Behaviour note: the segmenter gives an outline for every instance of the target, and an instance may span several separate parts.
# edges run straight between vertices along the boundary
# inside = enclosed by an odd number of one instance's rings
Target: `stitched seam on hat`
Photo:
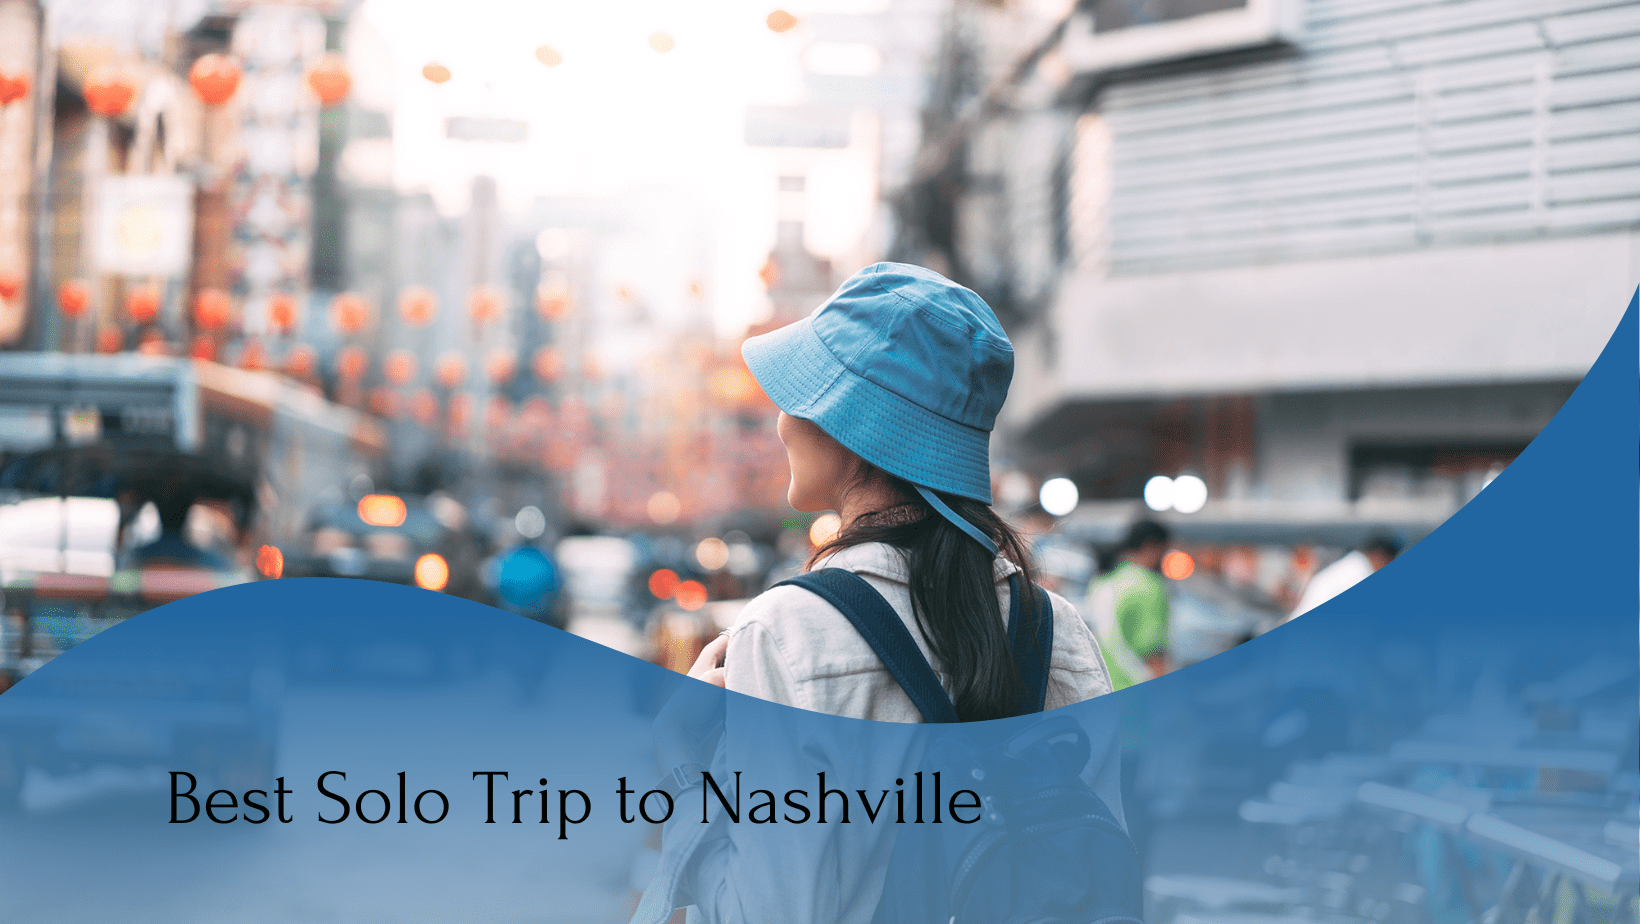
[[[927,319],[959,334],[967,333],[963,327],[938,316],[922,304],[909,298],[899,291],[895,290],[891,293]],[[997,341],[982,329],[975,329],[968,338],[970,343],[983,342],[1001,348],[1012,354],[1011,342]]]
[[[832,388],[845,372],[852,372],[812,326],[808,327],[808,332],[827,353],[837,365],[813,396],[805,404],[805,409],[812,409],[817,402]]]
[[[924,411],[952,424],[980,432],[988,434],[993,431],[983,428],[974,426],[948,416],[941,412],[928,407],[912,397],[901,394],[897,391],[880,384],[849,368],[850,373],[860,378],[869,384],[904,400],[916,406]],[[893,294],[898,297],[917,310],[916,303],[904,298],[900,293],[894,292]],[[962,328],[952,328],[959,331]],[[1004,400],[1006,397],[1006,393],[1004,393]],[[832,354],[835,359],[835,352]],[[826,386],[829,387],[831,383]]]

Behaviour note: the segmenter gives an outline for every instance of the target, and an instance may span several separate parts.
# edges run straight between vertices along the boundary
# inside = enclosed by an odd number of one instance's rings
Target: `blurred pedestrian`
[[[1286,619],[1290,620],[1326,602],[1382,568],[1399,555],[1401,547],[1397,541],[1387,536],[1378,536],[1317,572],[1309,581],[1297,605]]]
[[[1108,665],[1114,688],[1121,689],[1166,673],[1170,626],[1170,601],[1159,570],[1171,536],[1162,524],[1146,519],[1133,523],[1118,551],[1119,559],[1114,568],[1093,580],[1088,591],[1088,616]]]

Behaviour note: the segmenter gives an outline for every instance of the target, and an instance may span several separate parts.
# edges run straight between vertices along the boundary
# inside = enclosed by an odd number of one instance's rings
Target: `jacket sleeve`
[[[768,701],[804,708],[810,707],[774,632],[764,622],[754,619],[740,621],[730,632],[728,648],[725,655],[725,689]]]

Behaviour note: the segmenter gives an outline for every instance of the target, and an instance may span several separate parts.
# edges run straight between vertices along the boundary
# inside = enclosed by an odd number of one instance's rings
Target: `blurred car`
[[[51,659],[110,626],[147,609],[188,595],[250,580],[250,571],[237,565],[239,532],[228,516],[203,497],[189,505],[186,530],[172,541],[198,554],[191,562],[139,552],[155,548],[162,537],[152,503],[128,494],[126,503],[102,497],[30,497],[0,507],[0,590],[4,616],[0,618],[0,690],[4,690]]]
[[[415,586],[487,603],[493,603],[481,580],[480,567],[487,551],[468,529],[465,510],[460,503],[444,494],[417,496],[379,493],[369,494],[352,503],[340,502],[320,505],[311,510],[306,531],[296,549],[284,557],[283,576],[359,578]]]

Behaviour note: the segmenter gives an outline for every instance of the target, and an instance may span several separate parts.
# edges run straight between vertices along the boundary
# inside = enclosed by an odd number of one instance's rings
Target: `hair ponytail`
[[[881,542],[903,550],[910,573],[910,594],[915,620],[941,668],[952,682],[952,701],[961,722],[1016,716],[1024,686],[1010,651],[1007,632],[996,593],[992,555],[959,528],[935,513],[908,482],[867,467],[858,481],[881,475],[908,500],[902,506],[913,513],[890,523],[884,517],[862,516],[813,554],[810,565],[830,553],[859,544]],[[983,502],[939,492],[940,499],[998,544],[999,554],[1021,568],[1020,639],[1036,644],[1037,596],[1029,590],[1035,579],[1023,538]]]

